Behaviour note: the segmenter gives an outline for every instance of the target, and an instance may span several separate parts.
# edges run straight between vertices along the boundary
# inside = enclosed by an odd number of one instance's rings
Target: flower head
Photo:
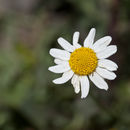
[[[71,82],[74,88],[75,92],[75,93],[79,93],[81,89],[81,98],[85,98],[88,94],[89,93],[90,83],[89,78],[98,88],[107,90],[108,89],[108,85],[104,79],[113,80],[116,78],[116,74],[112,71],[116,71],[118,67],[117,64],[110,60],[106,59],[107,58],[112,55],[116,53],[117,49],[116,45],[109,45],[112,39],[110,36],[106,36],[94,42],[94,40],[96,29],[92,28],[83,43],[83,47],[78,43],[79,37],[79,32],[75,32],[73,36],[73,45],[72,45],[67,41],[65,39],[61,38],[58,39],[58,42],[60,45],[64,50],[58,49],[52,48],[54,49],[50,49],[50,55],[54,57],[54,61],[56,64],[55,66],[49,67],[49,70],[55,73],[63,73],[62,77],[61,77],[57,79],[53,80],[53,83],[58,84],[62,84],[66,82],[71,79]]]

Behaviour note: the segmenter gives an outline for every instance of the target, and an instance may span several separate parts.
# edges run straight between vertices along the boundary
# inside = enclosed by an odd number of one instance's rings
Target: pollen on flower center
[[[76,74],[81,75],[87,75],[93,72],[97,66],[98,61],[97,58],[96,54],[93,50],[89,48],[82,47],[78,49],[77,49],[73,52],[72,52],[70,57],[69,64],[71,68]]]

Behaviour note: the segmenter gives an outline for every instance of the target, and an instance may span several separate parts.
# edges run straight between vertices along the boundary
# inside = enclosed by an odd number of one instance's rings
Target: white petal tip
[[[51,55],[52,50],[50,48],[49,53]]]
[[[48,70],[54,73],[56,73],[55,69],[54,71],[54,66],[50,67],[49,66]]]
[[[81,99],[83,99],[87,97],[88,95],[89,94],[85,95],[81,95]]]
[[[81,99],[85,99],[87,97],[85,96],[81,96]]]
[[[110,45],[113,46],[115,51],[114,54],[117,52],[117,46],[115,45]]]
[[[115,74],[115,78],[114,76],[113,80],[116,79],[117,76]]]
[[[52,57],[54,52],[54,47],[53,49],[50,49],[49,53]]]
[[[110,36],[106,36],[104,37],[110,40],[112,40],[112,37]]]
[[[115,78],[117,77],[116,74],[113,73],[113,78],[112,76],[111,80],[117,79]]]
[[[64,38],[60,37],[56,40],[59,42]]]
[[[117,46],[115,45],[116,50],[117,50]]]
[[[107,37],[110,39],[111,42],[112,38],[111,36],[110,36]]]
[[[109,89],[107,88],[103,89],[107,91]]]
[[[116,71],[118,68],[118,66],[115,62]]]
[[[57,84],[56,80],[51,81],[55,84]]]
[[[81,90],[75,90],[75,92],[77,95],[80,91]]]
[[[94,28],[90,28],[92,29],[90,30],[95,32],[97,30]]]
[[[93,30],[97,30],[95,28],[91,28]]]
[[[117,71],[118,67],[116,67],[114,71]]]
[[[109,44],[112,40],[112,37],[110,36],[106,36],[107,40],[108,42],[109,40]]]
[[[51,67],[49,67],[48,70],[51,71]]]
[[[108,90],[108,86],[107,88],[99,88],[106,91]]]
[[[75,32],[74,33],[74,34],[79,35],[79,32],[77,31]]]
[[[52,81],[54,84],[62,84],[62,82],[61,82],[57,79],[56,79]]]

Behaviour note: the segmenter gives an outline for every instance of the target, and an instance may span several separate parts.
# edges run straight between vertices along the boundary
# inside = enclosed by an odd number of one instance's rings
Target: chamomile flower
[[[110,60],[106,59],[107,58],[112,55],[116,53],[117,49],[116,45],[109,45],[112,39],[110,36],[106,36],[94,42],[94,40],[96,29],[92,28],[83,43],[83,46],[80,45],[78,41],[79,41],[79,32],[75,32],[73,35],[73,40],[72,44],[60,37],[58,40],[59,45],[65,50],[59,49],[55,49],[57,48],[50,49],[50,55],[54,57],[54,61],[56,65],[48,68],[50,71],[56,73],[64,73],[61,77],[54,80],[53,79],[53,83],[57,84],[61,84],[65,83],[70,80],[71,80],[71,84],[73,85],[75,93],[79,93],[81,90],[81,98],[85,98],[88,95],[90,87],[90,79],[98,88],[106,90],[108,89],[108,85],[104,79],[110,80],[114,80],[116,78],[116,74],[112,71],[116,71],[118,67],[117,64]]]

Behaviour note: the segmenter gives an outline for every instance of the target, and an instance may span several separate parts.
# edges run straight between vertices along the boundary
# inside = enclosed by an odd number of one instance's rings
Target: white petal
[[[63,60],[69,60],[70,58],[70,53],[64,50],[58,49],[53,48],[55,49],[50,49],[50,55],[56,58]]]
[[[80,84],[79,80],[75,82],[77,83],[74,85],[75,93],[77,93],[77,95],[80,91]]]
[[[95,28],[92,28],[89,33],[84,42],[84,47],[90,47],[90,49],[93,44],[95,36],[96,31]]]
[[[108,85],[103,78],[99,76],[95,71],[94,73],[89,75],[89,77],[91,80],[95,85],[96,86],[101,89],[109,90],[108,89]]]
[[[78,79],[78,75],[74,74],[71,80],[71,84],[75,84],[77,79]]]
[[[80,89],[79,76],[75,74],[74,75],[72,78],[71,82],[74,88],[75,92],[75,93],[79,93],[80,91]]]
[[[83,98],[87,97],[87,96],[89,92],[89,88],[90,86],[89,81],[87,76],[80,76],[81,90],[81,98]]]
[[[106,36],[96,41],[93,46],[94,51],[97,52],[104,50],[110,43],[112,39],[110,36]]]
[[[75,47],[76,48],[80,48],[81,46],[82,45],[78,44],[79,38],[79,34],[80,36],[79,32],[75,32],[73,35],[73,44]]]
[[[75,50],[75,47],[70,44],[69,42],[64,39],[60,37],[59,39],[58,37],[58,42],[61,46],[63,48],[67,51],[72,52]]]
[[[54,80],[53,79],[53,83],[57,84],[61,84],[65,83],[72,78],[72,77],[74,73],[72,70],[70,70],[66,72],[62,75],[63,76]]]
[[[108,71],[107,69],[102,69],[104,68],[97,67],[96,70],[97,73],[104,78],[110,80],[114,80],[116,78],[116,74],[113,72]]]
[[[63,64],[69,62],[67,61],[62,60],[58,59],[54,59],[54,63],[57,64]]]
[[[107,47],[107,48],[102,51],[97,53],[97,57],[100,59],[108,58],[110,56],[116,53],[117,51],[117,46],[115,45],[111,45]]]
[[[67,71],[71,69],[70,68],[69,63],[65,63],[63,64],[59,64],[48,68],[48,70],[52,71],[50,72],[58,73],[62,73]]]
[[[57,64],[61,64],[63,60],[58,59],[54,59],[54,63]]]
[[[117,64],[110,60],[106,59],[102,59],[98,61],[98,66],[104,68],[106,68],[108,70],[113,71],[117,70],[118,67]]]

